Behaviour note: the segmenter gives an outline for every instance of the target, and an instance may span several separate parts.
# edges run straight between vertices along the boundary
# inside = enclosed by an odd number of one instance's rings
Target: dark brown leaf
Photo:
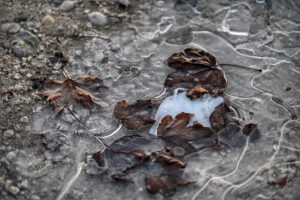
[[[38,92],[37,95],[42,96],[48,96],[47,100],[51,102],[51,104],[53,104],[55,112],[53,116],[57,116],[69,102],[72,98],[73,99],[78,103],[85,107],[90,108],[91,108],[91,106],[90,102],[92,101],[96,104],[101,106],[103,105],[99,102],[89,93],[87,91],[80,88],[82,86],[90,86],[97,83],[102,83],[102,79],[101,81],[97,76],[86,75],[73,79],[70,78],[66,70],[64,68],[64,72],[68,78],[64,81],[51,81],[47,83],[46,84],[47,87],[52,86],[56,87],[54,89],[50,89],[43,92]]]
[[[188,90],[186,94],[188,98],[189,97],[192,100],[198,98],[199,98],[203,95],[201,94],[208,93],[208,89],[207,91],[201,84],[196,84],[194,87],[189,90]]]
[[[187,92],[187,96],[192,99],[200,97],[204,92],[208,92],[211,96],[215,97],[220,96],[223,92],[225,88],[227,82],[225,78],[224,74],[221,70],[217,69],[211,69],[207,70],[192,74],[183,73],[179,73],[177,72],[169,74],[165,82],[165,86],[170,87],[180,83],[191,83],[194,87]]]
[[[124,177],[125,176],[128,174],[113,174],[115,175],[110,175],[112,176],[110,177],[116,181],[128,184],[130,184],[135,183],[133,181]]]
[[[188,122],[189,124],[190,119],[193,115],[194,114],[186,113],[182,112],[177,115],[173,121],[172,118],[169,114],[163,118],[158,126],[157,130],[157,134],[160,136],[164,137],[177,136],[181,138],[182,139],[189,141],[193,141],[205,138],[211,136],[212,134],[211,130],[208,128],[203,126],[197,122],[194,122],[193,126],[191,126],[187,127]]]
[[[171,156],[161,151],[157,151],[159,152],[155,152],[151,155],[154,155],[156,157],[156,161],[163,165],[174,165],[180,168],[184,168],[186,167],[186,163],[180,160],[180,159],[173,156]]]
[[[221,130],[230,122],[227,116],[227,113],[230,111],[229,106],[230,105],[229,101],[225,99],[223,103],[216,107],[210,117],[209,120],[211,124],[212,129],[213,129],[217,132]]]
[[[179,113],[175,118],[173,121],[172,116],[168,115],[163,118],[160,122],[157,129],[157,134],[169,145],[173,147],[181,147],[185,150],[185,154],[193,153],[196,149],[188,142],[192,141],[196,141],[213,136],[213,133],[210,128],[204,127],[199,123],[198,122],[194,122],[193,126],[191,126],[187,127],[188,122],[189,124],[190,119],[193,115],[194,114],[184,113]]]
[[[252,132],[257,126],[257,124],[251,123],[247,124],[246,124],[243,129],[243,134],[247,136],[249,136]]]
[[[127,104],[125,100],[122,101],[117,103],[115,107],[114,114],[114,116],[118,119],[123,119],[128,116],[140,111],[146,110],[152,108],[152,101],[150,100],[138,100],[134,103],[132,104]]]
[[[216,60],[214,56],[207,52],[203,50],[197,49],[193,49],[189,48],[184,50],[184,53],[181,52],[172,54],[170,58],[167,60],[167,64],[172,68],[179,69],[184,69],[188,70],[193,69],[200,69],[206,67],[211,67],[215,65],[216,64]]]
[[[137,113],[152,108],[152,101],[150,100],[139,100],[132,104],[127,104],[125,100],[122,101],[117,103],[115,107],[114,114],[114,116],[118,119],[122,120],[122,123],[127,129],[132,130],[138,129],[145,125],[152,124],[156,121],[144,114],[135,114]]]
[[[161,193],[166,193],[170,190],[172,190],[174,189],[174,185],[172,184],[167,180],[163,179],[159,177],[155,177],[147,175],[145,179],[146,188],[150,193],[155,194],[160,192]]]
[[[285,177],[281,179],[278,181],[272,181],[271,184],[274,185],[278,185],[282,187],[284,187],[286,185],[288,178],[288,176],[285,176]]]
[[[93,159],[97,162],[98,166],[103,167],[105,163],[104,164],[104,160],[101,152],[96,152],[98,153],[94,153],[92,156]]]
[[[129,130],[133,130],[138,129],[143,126],[146,125],[152,124],[156,121],[146,115],[132,115],[123,119],[122,124]]]

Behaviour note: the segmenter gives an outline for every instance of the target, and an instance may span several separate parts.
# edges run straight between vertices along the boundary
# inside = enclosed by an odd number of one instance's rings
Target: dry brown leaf
[[[151,155],[154,155],[156,157],[156,161],[163,165],[174,165],[180,168],[185,168],[187,164],[178,158],[177,158],[173,156],[171,156],[161,151],[157,151],[159,152],[155,152]]]
[[[284,177],[278,181],[272,181],[271,184],[274,185],[278,185],[282,187],[283,187],[287,184],[288,176],[286,176]]]
[[[38,92],[37,95],[42,96],[48,96],[47,100],[53,104],[54,108],[54,116],[57,116],[64,108],[68,104],[71,99],[74,99],[78,103],[87,108],[91,108],[90,102],[92,101],[96,104],[102,106],[102,104],[93,97],[90,93],[85,90],[79,87],[89,87],[93,85],[98,83],[103,84],[101,80],[97,76],[93,76],[89,74],[73,79],[72,80],[64,68],[64,72],[67,77],[66,81],[51,81],[46,83],[46,87],[53,86],[55,89],[50,89],[42,92]]]
[[[127,104],[125,100],[122,101],[117,103],[115,107],[114,114],[114,116],[118,119],[122,120],[122,123],[127,129],[132,130],[138,129],[143,126],[146,125],[152,124],[156,121],[144,114],[135,114],[137,113],[152,108],[152,101],[150,100],[139,100],[132,104]]]
[[[200,69],[204,67],[211,67],[215,65],[216,61],[215,57],[211,54],[203,50],[189,48],[184,50],[184,53],[181,52],[172,54],[170,58],[167,60],[167,64],[171,67],[177,69],[184,69],[188,70],[193,69]]]
[[[210,69],[203,71],[192,74],[177,72],[169,74],[164,84],[168,87],[171,87],[175,85],[185,83],[189,83],[193,85],[193,88],[188,91],[187,93],[189,98],[193,99],[196,98],[200,97],[203,93],[207,91],[211,96],[215,97],[220,96],[223,92],[225,88],[227,82],[223,72],[221,70],[217,69]]]
[[[204,88],[203,87],[201,84],[196,84],[194,87],[187,91],[186,96],[190,98],[192,100],[198,98],[199,98],[203,95],[201,94],[207,93],[209,93],[207,92],[209,91]]]
[[[230,105],[229,101],[225,99],[224,102],[225,103],[222,103],[214,109],[214,110],[209,119],[209,120],[211,124],[212,129],[213,129],[217,132],[221,130],[230,122],[227,116],[227,113],[230,112],[229,105]]]
[[[246,124],[243,129],[243,134],[249,136],[252,132],[257,126],[257,124],[251,123],[247,124]]]

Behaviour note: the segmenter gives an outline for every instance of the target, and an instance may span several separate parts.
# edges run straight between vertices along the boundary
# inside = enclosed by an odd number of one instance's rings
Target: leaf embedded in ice
[[[209,120],[211,124],[212,129],[213,129],[217,132],[221,130],[226,127],[226,125],[230,122],[227,116],[227,113],[230,112],[229,105],[230,105],[229,101],[225,99],[224,102],[225,103],[222,103],[218,106],[215,109],[211,115],[209,119]]]
[[[149,109],[152,108],[152,101],[150,100],[139,100],[132,104],[127,104],[125,100],[122,101],[117,103],[115,107],[114,114],[114,116],[118,119],[122,120],[122,123],[127,129],[132,130],[138,129],[143,126],[145,125],[152,124],[156,121],[152,119],[152,118],[144,114],[138,114],[138,112],[144,111]]]
[[[200,88],[201,87],[203,91],[207,91],[211,96],[215,97],[220,96],[223,92],[226,86],[227,82],[223,72],[221,70],[217,69],[209,69],[207,70],[191,74],[187,73],[177,72],[169,74],[164,84],[168,87],[171,87],[178,84],[189,83],[193,85],[193,88],[188,91],[187,93],[189,98],[193,99],[195,98],[199,98],[203,93],[204,92],[200,93],[197,92]]]
[[[47,100],[53,104],[54,108],[54,116],[57,116],[72,99],[73,99],[78,103],[87,108],[91,108],[90,102],[92,101],[96,104],[102,106],[102,104],[93,97],[90,93],[80,87],[89,87],[95,84],[103,84],[102,80],[97,76],[93,76],[89,74],[73,79],[72,80],[64,68],[64,72],[67,77],[66,81],[51,81],[46,83],[46,87],[54,86],[54,88],[41,92],[36,93],[39,96],[48,96]]]
[[[167,63],[171,68],[180,69],[184,69],[188,70],[193,69],[198,69],[215,66],[216,62],[216,61],[215,57],[211,54],[203,50],[197,49],[188,48],[184,50],[184,53],[181,52],[172,54],[170,58],[168,58]]]

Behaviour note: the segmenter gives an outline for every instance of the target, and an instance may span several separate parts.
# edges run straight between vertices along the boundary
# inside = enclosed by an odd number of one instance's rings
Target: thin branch
[[[111,148],[100,139],[93,134],[88,128],[87,126],[82,123],[70,109],[71,108],[67,107],[68,110],[79,123],[85,128],[91,137],[93,137],[106,147],[108,149],[109,149]]]
[[[221,63],[223,64],[220,63],[217,65],[222,66],[230,66],[237,67],[241,68],[248,69],[260,72],[262,72],[262,69],[257,68],[253,67],[240,65],[234,64],[225,64]]]

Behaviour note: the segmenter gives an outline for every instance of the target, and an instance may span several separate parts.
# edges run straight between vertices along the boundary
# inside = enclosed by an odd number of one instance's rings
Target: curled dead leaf
[[[184,53],[181,52],[172,54],[170,58],[168,58],[167,63],[169,67],[177,69],[184,69],[188,70],[193,69],[198,69],[215,66],[216,62],[216,58],[211,54],[203,50],[197,49],[188,48],[184,50]]]
[[[284,177],[278,181],[272,181],[271,184],[274,185],[280,185],[278,186],[283,187],[287,184],[288,176],[286,176]]]
[[[222,103],[215,108],[209,119],[209,120],[211,124],[212,129],[213,129],[217,132],[221,130],[230,122],[227,116],[227,113],[230,112],[229,105],[230,105],[229,101],[225,99],[224,102],[225,103]]]
[[[102,80],[100,80],[97,76],[87,75],[82,76],[74,79],[71,79],[66,70],[64,68],[64,72],[68,78],[64,81],[51,81],[46,83],[46,87],[54,86],[54,89],[50,89],[42,92],[37,93],[38,96],[48,96],[47,100],[53,104],[55,112],[54,111],[54,116],[57,116],[70,101],[72,98],[78,103],[87,108],[91,108],[90,102],[92,101],[96,104],[102,106],[100,102],[95,99],[95,97],[85,90],[81,89],[80,87],[84,86],[88,87],[93,85],[97,83],[98,84],[103,84]]]
[[[192,100],[198,98],[199,98],[203,95],[201,94],[208,93],[208,92],[209,91],[204,88],[203,87],[201,84],[196,84],[194,87],[189,90],[188,90],[186,94],[187,94],[187,98],[188,97]]]
[[[192,99],[200,97],[203,93],[208,92],[211,96],[215,97],[220,96],[223,92],[225,88],[227,82],[223,72],[221,70],[217,69],[209,69],[204,71],[203,71],[192,74],[177,72],[169,74],[164,84],[168,87],[171,87],[178,84],[183,83],[189,83],[193,85],[193,88],[188,91],[187,93],[188,97]]]
[[[155,152],[151,155],[154,155],[156,157],[156,161],[163,165],[174,165],[180,168],[185,168],[187,164],[178,158],[177,158],[173,156],[171,156],[161,151],[157,151],[159,152]]]
[[[131,104],[126,104],[128,103],[124,100],[122,101],[117,103],[115,107],[114,114],[114,116],[118,119],[123,119],[130,115],[139,111],[146,110],[152,108],[152,101],[150,100],[137,100],[135,103]]]
[[[146,125],[152,124],[156,121],[144,114],[135,114],[149,109],[152,108],[152,101],[150,100],[139,100],[132,104],[127,104],[125,100],[122,101],[117,103],[115,107],[114,114],[114,116],[118,119],[122,120],[122,123],[127,129],[132,130],[138,129],[143,126]]]
[[[210,128],[206,127],[203,127],[203,125],[195,121],[192,126],[187,127],[188,124],[193,114],[187,113],[179,113],[174,119],[169,115],[165,116],[160,122],[157,129],[157,134],[169,145],[173,147],[180,147],[184,149],[185,151],[185,155],[193,152],[197,150],[189,143],[192,141],[197,141],[206,138],[213,138],[215,137],[213,133]]]
[[[251,123],[247,124],[246,124],[243,129],[243,134],[249,136],[257,126],[257,124]]]
[[[104,164],[104,159],[101,152],[96,152],[98,153],[94,153],[92,156],[92,157],[96,162],[98,165],[98,166],[103,167],[105,163]]]
[[[156,121],[146,115],[133,115],[125,118],[124,119],[122,122],[123,125],[129,130],[134,130],[139,128],[145,125],[152,124]]]

